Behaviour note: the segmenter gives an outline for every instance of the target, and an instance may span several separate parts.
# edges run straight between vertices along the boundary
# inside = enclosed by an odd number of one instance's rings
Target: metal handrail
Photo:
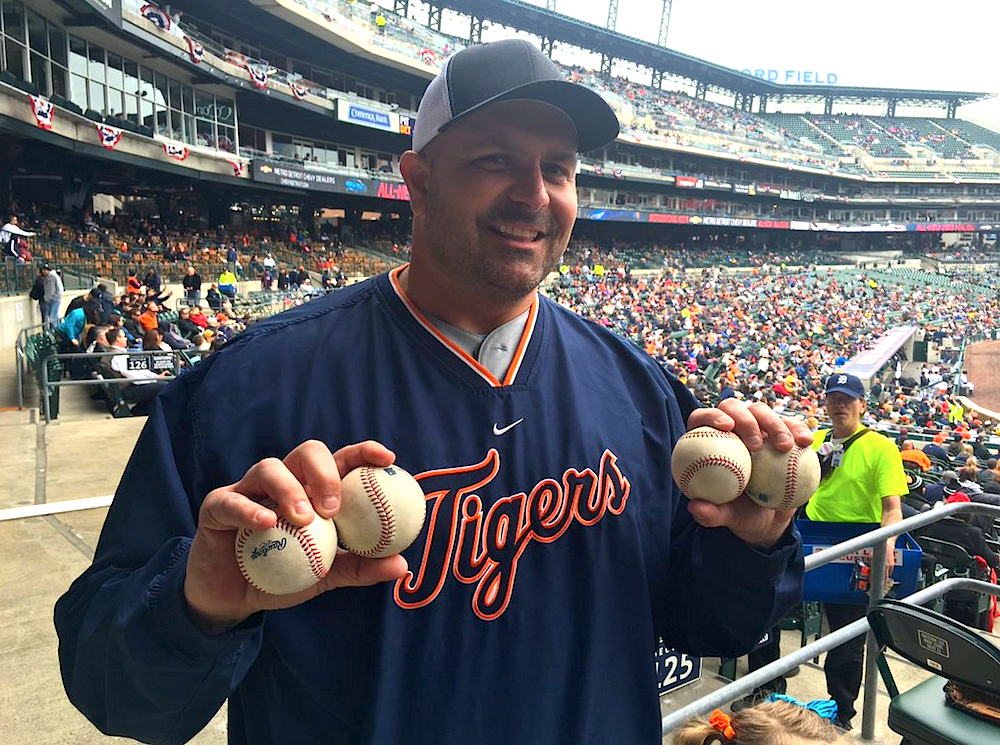
[[[693,718],[702,716],[751,692],[759,686],[825,652],[870,630],[867,619],[861,619],[756,670],[663,717],[661,721],[662,732],[666,734]],[[884,567],[887,539],[956,514],[986,514],[1000,519],[1000,507],[977,503],[955,503],[931,510],[818,551],[805,558],[805,571],[816,569],[863,548],[873,546],[872,567]],[[872,635],[867,643],[861,739],[871,741],[874,737],[875,711],[878,679],[876,643]],[[991,583],[961,578],[955,578],[942,581],[906,597],[903,602],[920,605],[953,589],[972,589],[1000,596],[1000,587]],[[884,595],[885,572],[872,571],[869,608],[875,607]]]
[[[74,359],[78,360],[118,356],[124,354],[137,357],[142,356],[173,355],[174,359],[174,375],[159,378],[164,381],[173,380],[179,372],[180,355],[191,350],[175,350],[123,350],[119,352],[98,352],[62,353],[47,355],[38,362],[43,365],[42,373],[43,377],[40,393],[43,399],[44,415],[46,424],[51,423],[51,408],[50,397],[51,389],[66,386],[86,386],[110,384],[127,384],[137,382],[129,378],[109,378],[62,381],[50,381],[48,377],[49,372],[47,363],[51,360]]]
[[[28,337],[45,330],[45,325],[44,323],[26,327],[20,330],[16,338],[15,345],[15,358],[16,378],[18,402],[18,410],[24,410],[24,400],[23,387],[26,368],[26,357],[24,353],[24,347],[27,341]]]

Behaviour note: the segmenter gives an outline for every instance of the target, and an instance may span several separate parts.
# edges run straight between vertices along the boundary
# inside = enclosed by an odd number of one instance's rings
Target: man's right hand
[[[238,528],[265,529],[275,527],[277,515],[254,499],[266,498],[275,502],[285,519],[298,526],[308,525],[315,516],[332,517],[339,511],[341,502],[341,475],[363,465],[388,466],[394,462],[395,455],[380,443],[368,441],[345,447],[333,454],[321,441],[311,440],[299,445],[282,460],[267,458],[253,465],[237,483],[214,490],[208,494],[200,508],[198,526],[188,557],[184,590],[188,608],[194,621],[210,635],[230,630],[255,612],[293,607],[335,588],[346,586],[364,586],[398,579],[408,571],[406,561],[399,555],[378,559],[363,558],[339,550],[328,575],[316,585],[291,595],[273,595],[261,592],[247,582],[238,568],[235,555],[235,535]]]

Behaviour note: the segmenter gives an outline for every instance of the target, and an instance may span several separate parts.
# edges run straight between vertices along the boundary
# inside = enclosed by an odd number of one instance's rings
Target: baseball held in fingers
[[[707,427],[698,427],[681,436],[674,447],[671,462],[672,477],[684,495],[691,499],[705,500],[717,504],[723,504],[736,500],[746,488],[751,476],[752,463],[750,453],[737,435]]]

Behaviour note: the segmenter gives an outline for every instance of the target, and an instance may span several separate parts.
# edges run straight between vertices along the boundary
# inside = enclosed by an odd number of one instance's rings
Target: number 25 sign
[[[655,657],[655,662],[658,685],[658,694],[663,695],[696,681],[701,678],[701,658],[683,654],[667,648],[661,643],[658,648]]]

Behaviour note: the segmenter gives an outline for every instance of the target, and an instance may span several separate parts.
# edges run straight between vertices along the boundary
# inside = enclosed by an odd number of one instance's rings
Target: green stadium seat
[[[44,394],[46,371],[50,382],[62,379],[63,366],[62,361],[49,358],[58,352],[58,343],[55,331],[49,330],[27,338],[25,345],[25,357],[28,362],[29,368],[36,378],[40,399]],[[60,388],[56,387],[51,389],[49,401],[51,418],[58,418]]]
[[[922,745],[980,745],[997,741],[998,725],[974,717],[947,704],[943,688],[948,679],[981,690],[993,696],[1000,695],[1000,649],[955,621],[928,609],[887,599],[867,615],[879,647],[878,666],[891,698],[888,715],[888,727],[903,737],[903,744]],[[885,657],[887,649],[934,675],[903,693],[899,690]]]

